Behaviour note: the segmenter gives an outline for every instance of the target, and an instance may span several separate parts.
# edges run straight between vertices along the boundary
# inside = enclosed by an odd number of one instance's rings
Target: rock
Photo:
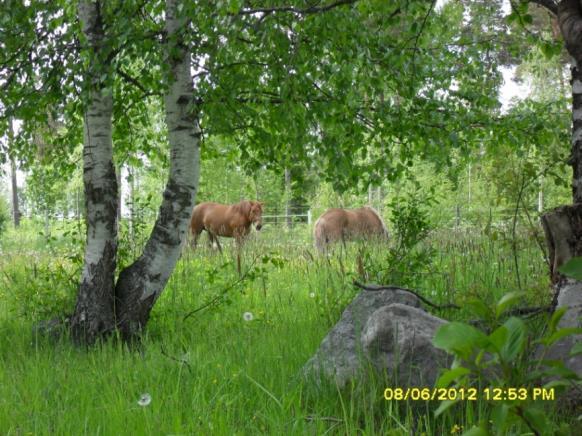
[[[418,308],[396,303],[376,310],[369,318],[361,336],[363,351],[378,372],[398,375],[397,383],[401,386],[421,387],[434,385],[440,368],[449,367],[452,359],[444,350],[435,348],[432,344],[432,339],[437,329],[447,322]]]
[[[565,307],[569,307],[558,324],[558,328],[578,328],[582,327],[582,282],[570,279],[565,279],[560,286],[556,310]],[[545,355],[543,359],[563,361],[565,366],[569,369],[577,373],[578,377],[582,377],[582,353],[571,357],[570,352],[573,345],[582,341],[582,334],[565,336],[552,345]],[[582,403],[582,394],[578,388],[567,389],[562,395],[562,399],[563,405],[567,408],[572,408],[579,407]],[[538,353],[538,356],[542,354],[541,348]]]
[[[565,307],[569,307],[558,324],[558,328],[563,328],[582,327],[582,282],[572,280],[568,280],[567,282],[560,290],[557,303],[556,310]],[[576,372],[582,378],[582,355],[570,356],[570,350],[575,343],[582,341],[582,335],[578,335],[570,335],[558,341],[552,346],[547,355],[549,359],[562,360],[569,369]]]
[[[370,363],[379,371],[398,369],[399,373],[406,369],[407,377],[414,375],[413,379],[423,386],[434,382],[438,368],[435,359],[446,361],[444,352],[433,347],[431,341],[437,328],[445,322],[420,310],[420,300],[411,293],[396,288],[391,290],[373,291],[362,291],[345,310],[339,321],[323,340],[318,350],[303,368],[304,375],[319,381],[321,375],[332,378],[341,388],[351,379],[360,375],[362,369]]]

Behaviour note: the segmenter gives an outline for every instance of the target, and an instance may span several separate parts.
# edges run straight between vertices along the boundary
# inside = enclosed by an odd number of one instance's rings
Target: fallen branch
[[[460,309],[461,307],[455,304],[438,305],[430,301],[416,292],[409,289],[404,288],[390,285],[386,286],[376,285],[366,285],[362,284],[357,281],[354,281],[353,284],[357,287],[367,291],[384,291],[382,290],[396,291],[398,290],[410,293],[426,304],[436,309],[442,310],[443,309]]]

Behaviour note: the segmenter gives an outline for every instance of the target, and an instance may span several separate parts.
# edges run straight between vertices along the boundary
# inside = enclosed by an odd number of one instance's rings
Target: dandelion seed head
[[[246,321],[252,321],[254,317],[252,313],[250,312],[245,312],[243,315],[243,319]]]
[[[150,394],[146,393],[145,393],[141,395],[139,400],[138,401],[138,405],[142,407],[146,407],[147,406],[150,404],[152,399]]]
[[[315,298],[315,294],[316,293],[312,292],[309,294],[310,298]]]

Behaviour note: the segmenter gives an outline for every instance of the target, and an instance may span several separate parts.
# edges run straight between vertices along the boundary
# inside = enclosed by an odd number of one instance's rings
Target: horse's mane
[[[376,209],[370,206],[365,206],[361,209],[366,209],[370,211],[378,220],[380,222],[385,233],[388,234],[388,230],[383,220],[380,215]]]
[[[241,201],[231,206],[233,209],[247,216],[249,215],[251,207],[251,202],[248,200],[241,200]]]

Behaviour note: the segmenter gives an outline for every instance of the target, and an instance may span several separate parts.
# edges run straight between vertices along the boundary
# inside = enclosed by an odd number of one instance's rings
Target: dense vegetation
[[[0,426],[3,432],[114,434],[123,429],[126,434],[147,433],[237,433],[302,434],[308,432],[355,433],[359,428],[372,435],[412,428],[428,434],[460,433],[486,417],[490,409],[487,404],[463,402],[447,414],[435,419],[431,412],[438,404],[386,402],[381,395],[387,383],[378,379],[340,391],[330,386],[322,390],[300,380],[300,370],[357,290],[350,284],[354,278],[360,279],[356,259],[363,247],[353,246],[345,256],[313,260],[309,229],[300,224],[288,232],[269,227],[245,249],[242,281],[237,275],[233,250],[227,249],[222,256],[204,249],[195,252],[185,251],[160,303],[156,306],[143,347],[133,351],[112,340],[90,351],[71,346],[65,337],[56,344],[31,335],[33,322],[72,310],[76,289],[78,242],[70,232],[76,225],[55,225],[52,241],[47,244],[38,227],[28,223],[17,233],[11,230],[3,239],[2,271],[1,348],[1,388]],[[431,255],[421,264],[409,265],[390,274],[438,303],[455,302],[462,305],[476,299],[491,307],[508,291],[518,289],[510,229],[497,229],[498,238],[490,238],[479,230],[461,228],[433,231],[417,249]],[[534,305],[549,303],[547,266],[535,240],[526,232],[519,232],[517,257],[523,289],[528,290],[528,302]],[[380,246],[365,251],[366,268],[372,281],[385,276],[386,250]],[[467,309],[460,312],[449,310],[435,314],[454,320],[473,320],[476,314]],[[554,402],[541,403],[551,420],[561,423],[568,418],[553,415]],[[140,407],[137,403],[145,393],[151,395],[151,405]],[[531,328],[537,332],[545,320],[541,317]],[[252,314],[252,320],[244,321],[247,312]]]

